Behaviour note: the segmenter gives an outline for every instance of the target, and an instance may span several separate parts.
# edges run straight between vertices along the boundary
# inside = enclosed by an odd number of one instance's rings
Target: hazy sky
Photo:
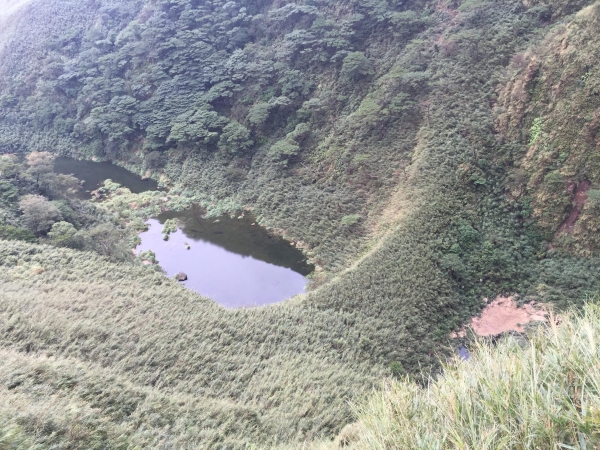
[[[0,0],[0,50],[1,50],[6,36],[12,29],[16,24],[16,20],[11,20],[11,16],[16,12],[22,7],[30,2],[32,0]]]

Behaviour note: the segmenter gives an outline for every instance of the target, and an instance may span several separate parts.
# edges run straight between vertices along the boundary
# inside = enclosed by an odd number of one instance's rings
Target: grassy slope
[[[143,267],[116,266],[90,254],[4,242],[1,249],[3,263],[1,317],[3,355],[2,384],[6,394],[14,400],[22,426],[28,426],[43,436],[46,432],[28,423],[31,410],[39,411],[41,422],[78,405],[89,413],[91,422],[109,419],[107,425],[117,437],[127,428],[133,442],[147,448],[173,441],[178,445],[254,442],[275,443],[334,429],[350,417],[345,403],[350,393],[367,389],[379,374],[354,347],[358,332],[343,315],[320,310],[306,303],[290,306],[227,311],[179,286],[158,273]],[[47,402],[56,403],[56,412],[49,412],[43,405]],[[29,404],[40,389],[47,394]],[[54,439],[70,439],[62,434]]]
[[[595,448],[600,444],[600,366],[597,340],[600,332],[600,307],[596,304],[587,304],[581,313],[562,316],[560,325],[541,326],[525,341],[510,337],[493,346],[482,342],[478,344],[469,361],[454,361],[445,367],[444,375],[431,382],[428,387],[420,387],[411,380],[387,383],[383,390],[357,409],[360,423],[347,431],[345,438],[353,443],[349,448],[456,449],[476,448],[483,449],[572,448],[576,449]]]

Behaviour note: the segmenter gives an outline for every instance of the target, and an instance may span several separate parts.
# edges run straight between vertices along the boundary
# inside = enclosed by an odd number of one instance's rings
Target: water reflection
[[[129,189],[134,193],[139,193],[158,189],[157,181],[150,179],[143,180],[140,176],[110,162],[98,162],[83,160],[78,160],[66,157],[58,157],[55,161],[54,170],[56,173],[67,174],[74,174],[79,180],[84,180],[83,186],[82,198],[89,198],[89,194],[84,191],[92,191],[100,187],[106,179],[110,179]]]
[[[465,360],[465,361],[470,359],[470,353],[466,347],[462,346],[461,347],[457,349],[457,352],[458,356],[461,360]]]
[[[220,218],[217,222],[213,219],[203,219],[201,210],[195,207],[182,212],[169,212],[149,221],[149,231],[140,235],[142,242],[137,251],[153,250],[161,266],[170,277],[184,271],[188,277],[185,285],[229,308],[258,306],[282,301],[297,294],[304,292],[306,284],[305,276],[313,270],[305,261],[302,253],[283,239],[270,235],[268,231],[253,224],[254,219],[247,215],[242,219]],[[96,190],[108,178],[136,193],[159,189],[155,180],[143,180],[137,175],[109,162],[80,161],[70,158],[60,157],[55,159],[55,173],[74,174],[78,178],[84,180],[83,191]],[[177,219],[180,227],[167,241],[163,241],[162,224],[168,219]],[[89,198],[89,193],[81,192],[82,198]]]
[[[149,221],[149,231],[139,234],[142,242],[137,248],[138,252],[152,250],[163,269],[171,276],[184,272],[189,278],[184,283],[187,287],[213,299],[223,306],[230,308],[258,306],[282,301],[305,291],[306,276],[313,268],[305,263],[301,252],[282,239],[272,236],[263,228],[252,225],[252,218],[236,219],[223,217],[216,221],[212,219],[202,219],[198,207],[182,212],[169,212]],[[165,241],[162,234],[163,223],[170,218],[177,218],[181,227]]]

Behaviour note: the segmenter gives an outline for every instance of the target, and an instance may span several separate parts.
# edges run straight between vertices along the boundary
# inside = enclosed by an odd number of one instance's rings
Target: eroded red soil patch
[[[587,198],[587,192],[590,188],[591,182],[587,180],[584,180],[577,186],[574,198],[574,205],[569,215],[561,225],[558,230],[556,234],[567,233],[572,233],[574,229],[575,224],[577,221],[583,208],[583,206]]]
[[[511,331],[515,331],[520,332],[524,331],[523,325],[533,321],[546,321],[546,311],[543,306],[539,306],[533,303],[518,307],[513,297],[498,297],[485,307],[480,317],[474,317],[471,321],[471,325],[475,333],[480,336],[486,336],[497,335],[504,332]]]

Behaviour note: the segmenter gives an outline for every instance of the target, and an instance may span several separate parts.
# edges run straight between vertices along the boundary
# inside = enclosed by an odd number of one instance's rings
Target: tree
[[[124,260],[133,255],[128,250],[128,246],[124,239],[124,236],[122,231],[107,223],[104,223],[91,228],[88,233],[88,244],[96,251],[101,254],[109,257],[114,260]]]
[[[246,118],[251,125],[260,127],[266,122],[270,114],[272,107],[270,103],[262,102],[255,105],[250,109]]]
[[[219,135],[217,131],[227,124],[227,119],[208,107],[204,107],[194,111],[189,111],[180,115],[172,122],[170,135],[167,138],[167,142],[189,143],[202,142],[208,144],[215,141]]]
[[[57,174],[50,177],[49,184],[51,193],[53,198],[62,197],[73,196],[81,191],[81,181],[72,175],[62,174]]]
[[[21,166],[16,155],[0,155],[0,177],[7,178],[15,178],[19,174]]]
[[[362,52],[351,52],[344,58],[341,71],[341,75],[345,76],[348,80],[356,81],[359,79],[372,74],[371,64]]]
[[[0,225],[0,240],[19,240],[32,243],[36,242],[35,236],[28,230],[21,228],[9,225]]]
[[[295,128],[295,129],[286,136],[286,139],[296,141],[294,142],[298,143],[304,140],[309,136],[310,132],[310,126],[305,123],[299,123]]]
[[[43,180],[48,174],[53,173],[55,156],[49,152],[40,152],[34,151],[26,156],[26,161],[29,167],[27,171],[35,180],[37,189],[39,187],[40,180]]]
[[[300,147],[296,143],[285,140],[280,140],[271,146],[268,152],[269,157],[274,161],[278,162],[282,166],[287,167],[289,162],[289,158],[298,154]]]
[[[21,219],[25,226],[34,233],[38,234],[47,232],[55,222],[62,220],[62,216],[57,206],[41,195],[26,195],[21,200],[19,204],[23,214]]]
[[[164,167],[166,160],[165,156],[161,152],[157,151],[152,151],[147,153],[145,157],[145,164],[147,168],[152,169],[158,169]]]
[[[70,223],[65,221],[61,221],[53,224],[51,230],[48,234],[53,244],[59,246],[65,246],[69,247],[72,246],[74,236],[77,232],[76,228]]]
[[[250,137],[250,133],[248,129],[236,121],[232,121],[224,127],[218,144],[219,148],[227,151],[231,153],[242,152],[253,146],[253,142]]]
[[[19,193],[18,188],[11,183],[5,180],[0,180],[0,199],[9,203],[16,201]]]

